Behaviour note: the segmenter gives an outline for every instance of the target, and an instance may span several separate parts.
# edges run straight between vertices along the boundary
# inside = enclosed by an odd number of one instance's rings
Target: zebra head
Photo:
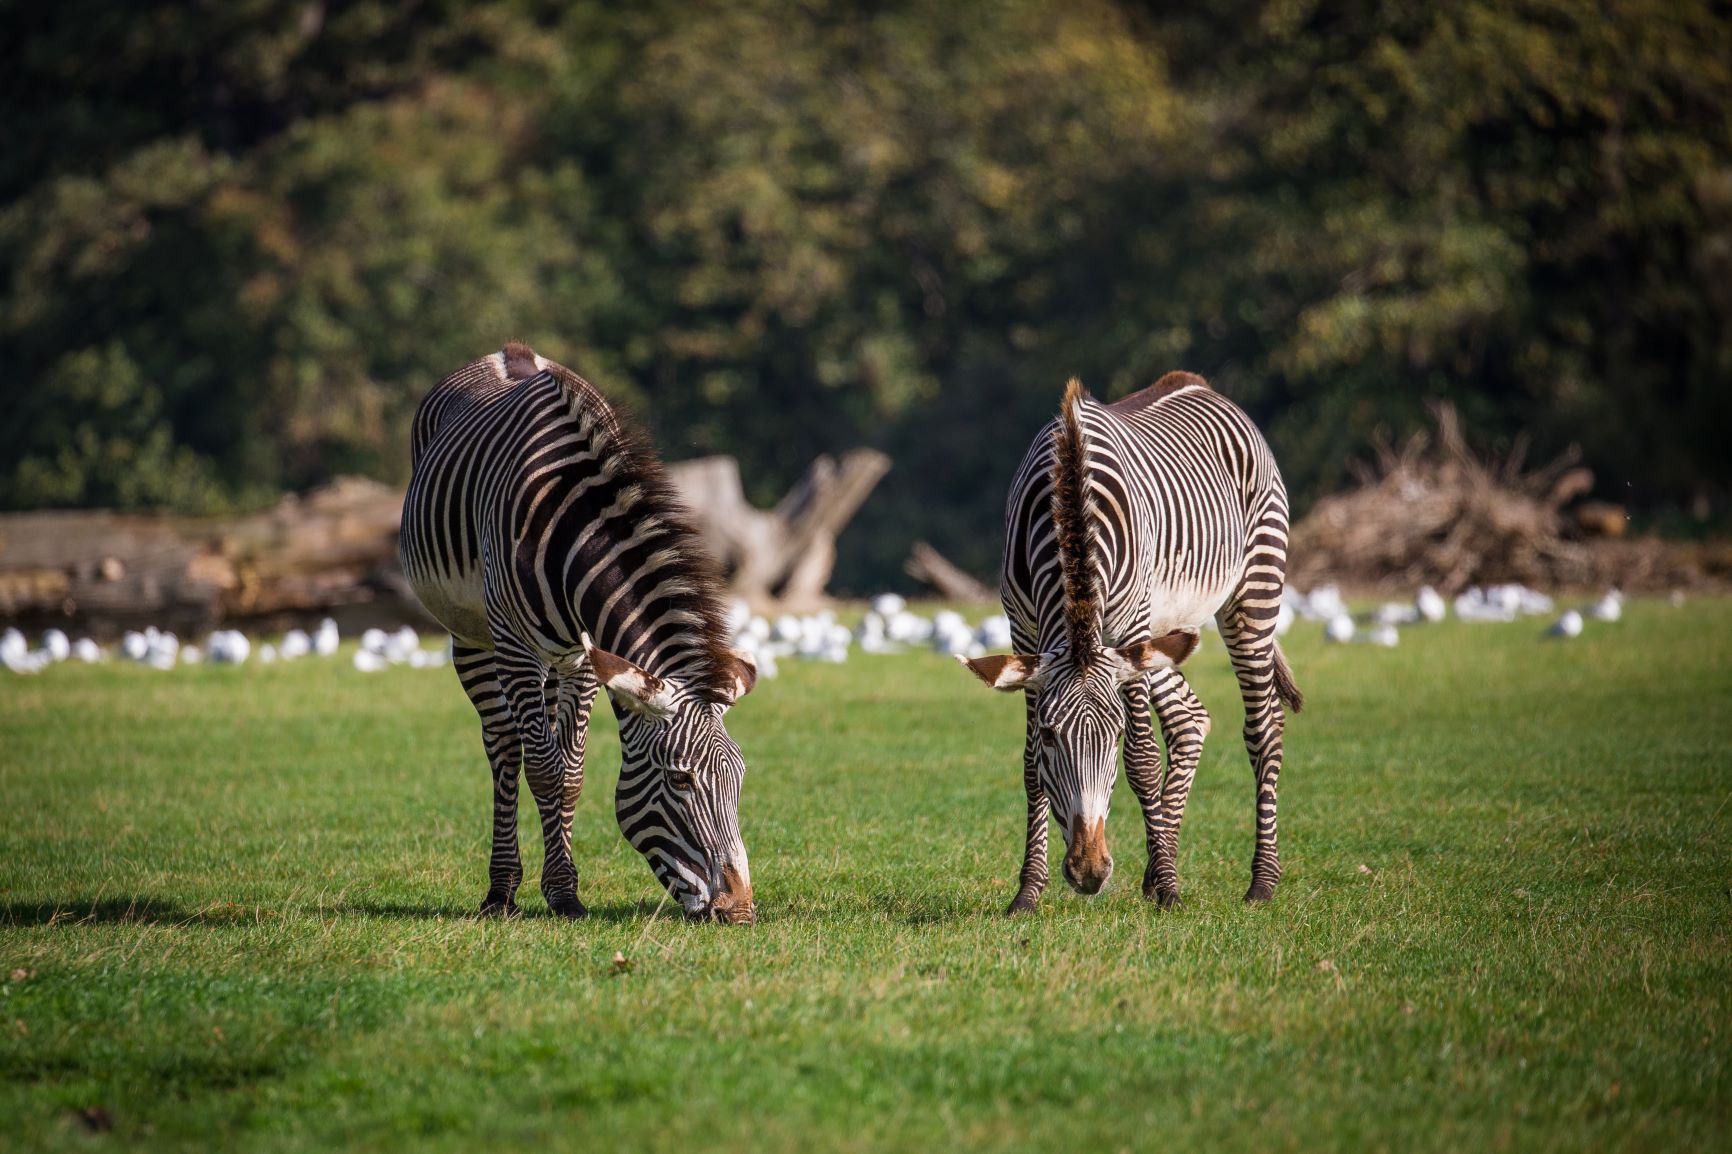
[[[723,923],[751,923],[755,918],[749,867],[738,824],[738,803],[745,770],[743,755],[724,727],[724,712],[756,683],[756,668],[744,657],[733,658],[731,692],[718,693],[701,685],[653,675],[628,660],[593,646],[585,637],[586,653],[618,716],[623,761],[616,799],[616,816],[624,836],[647,861],[658,880],[691,918],[711,917]]]
[[[1121,691],[1126,684],[1153,670],[1177,666],[1198,646],[1197,632],[1183,630],[1117,647],[1098,646],[1078,661],[1067,648],[1041,654],[1012,654],[960,660],[988,686],[1003,691],[1021,690],[1035,694],[1030,717],[1038,776],[1068,848],[1061,869],[1068,884],[1082,894],[1098,894],[1111,876],[1114,864],[1107,844],[1106,825],[1125,726],[1125,706]]]

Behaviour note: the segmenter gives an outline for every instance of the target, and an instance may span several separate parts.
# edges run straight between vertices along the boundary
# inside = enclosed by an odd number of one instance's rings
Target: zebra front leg
[[[584,783],[588,726],[592,706],[598,691],[598,685],[591,662],[581,657],[562,666],[549,677],[556,701],[554,710],[556,742],[560,753],[563,773],[560,789],[560,839],[570,853],[573,814]]]
[[[1038,728],[1035,713],[1035,698],[1031,693],[1026,697],[1027,723],[1024,758],[1024,782],[1027,801],[1027,825],[1025,835],[1025,854],[1019,880],[1019,890],[1006,910],[1011,915],[1033,911],[1049,880],[1047,861],[1047,846],[1050,803],[1040,783],[1038,768]]]
[[[520,733],[524,756],[524,770],[539,811],[544,843],[544,859],[541,888],[551,912],[566,918],[582,918],[587,912],[576,894],[577,875],[570,848],[570,823],[580,777],[567,771],[567,765],[548,719],[546,694],[548,669],[538,654],[524,646],[509,642],[497,645],[496,656],[500,680]]]
[[[517,806],[522,750],[518,732],[496,675],[493,651],[463,645],[453,637],[453,662],[461,684],[481,719],[485,752],[490,764],[493,796],[492,847],[489,862],[489,886],[479,911],[482,915],[515,916],[519,911],[514,898],[523,876],[517,836]]]
[[[1167,753],[1167,766],[1156,812],[1149,865],[1144,880],[1144,894],[1168,910],[1181,904],[1176,864],[1180,828],[1204,741],[1210,729],[1210,717],[1181,674],[1173,670],[1156,672],[1150,679],[1150,695],[1153,711],[1159,720]]]
[[[1126,710],[1126,725],[1123,752],[1126,778],[1138,802],[1144,818],[1146,845],[1149,859],[1143,882],[1143,893],[1146,898],[1156,898],[1157,863],[1160,859],[1161,831],[1160,807],[1161,753],[1154,737],[1150,713],[1150,690],[1147,678],[1140,678],[1127,684],[1123,692]],[[1176,899],[1176,878],[1172,889],[1173,903]]]
[[[1245,707],[1244,738],[1254,774],[1256,832],[1247,902],[1264,902],[1271,898],[1281,873],[1277,840],[1277,782],[1282,767],[1284,715],[1277,692],[1275,670],[1279,657],[1273,635],[1274,607],[1265,614],[1260,606],[1250,613],[1239,603],[1220,613],[1218,621],[1234,667]],[[1273,605],[1278,608],[1279,592],[1277,588]]]

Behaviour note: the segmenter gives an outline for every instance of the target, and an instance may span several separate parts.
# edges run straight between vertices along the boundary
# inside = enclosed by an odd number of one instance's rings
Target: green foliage
[[[1215,639],[1186,666],[1215,722],[1186,815],[1179,861],[1186,905],[1164,914],[1140,898],[1142,823],[1122,782],[1109,826],[1118,874],[1094,900],[1055,887],[1032,918],[1006,920],[1022,844],[1021,707],[934,654],[788,664],[729,714],[749,764],[741,810],[761,919],[753,928],[687,925],[660,909],[654,879],[614,824],[617,732],[603,700],[573,831],[588,922],[549,919],[536,890],[540,852],[532,800],[524,793],[525,917],[507,924],[469,916],[486,886],[489,782],[474,713],[449,670],[355,674],[346,660],[238,667],[59,666],[0,690],[0,1107],[7,1150],[64,1150],[82,1134],[73,1111],[104,1108],[124,1149],[712,1151],[1142,1149],[1154,1141],[1207,1150],[1709,1150],[1723,1141],[1732,1097],[1731,809],[1732,602],[1703,600],[1682,611],[1648,602],[1568,643],[1542,641],[1536,627],[1447,624],[1408,631],[1399,650],[1324,645],[1312,626],[1287,647],[1311,704],[1289,723],[1280,805],[1285,878],[1271,906],[1244,908],[1254,809],[1235,681]]]
[[[1445,396],[1494,439],[1529,432],[1539,453],[1581,442],[1608,495],[1654,509],[1728,496],[1732,466],[1717,442],[1732,413],[1732,23],[1710,2],[1233,3],[1150,13],[1124,0],[957,5],[752,2],[710,7],[385,0],[339,7],[259,1],[214,7],[78,4],[0,7],[0,35],[19,45],[0,152],[0,322],[17,416],[0,429],[0,507],[115,503],[199,508],[253,503],[347,470],[403,478],[408,414],[427,386],[455,365],[517,337],[581,369],[650,422],[670,456],[733,452],[761,500],[776,496],[816,452],[870,442],[892,451],[898,464],[843,545],[843,580],[861,587],[893,580],[911,537],[929,536],[969,568],[993,570],[1003,484],[1070,373],[1115,396],[1178,366],[1206,373],[1267,428],[1300,503],[1337,484],[1379,429],[1403,433]],[[89,402],[91,371],[122,378]]]

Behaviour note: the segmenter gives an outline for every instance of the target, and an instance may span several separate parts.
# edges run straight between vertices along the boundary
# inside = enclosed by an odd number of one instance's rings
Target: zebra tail
[[[1304,697],[1294,678],[1292,670],[1278,642],[1273,644],[1273,667],[1275,687],[1278,697],[1294,715],[1303,711]]]

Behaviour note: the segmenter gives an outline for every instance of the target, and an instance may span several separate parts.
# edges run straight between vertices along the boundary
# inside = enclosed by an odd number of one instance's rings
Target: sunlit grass
[[[0,1147],[51,1148],[110,1122],[106,1143],[194,1148],[453,1148],[540,1143],[573,1150],[1071,1148],[1698,1148],[1725,1140],[1732,968],[1732,603],[1702,601],[1682,610],[1648,604],[1570,644],[1540,641],[1538,624],[1412,628],[1397,651],[1323,646],[1306,626],[1288,643],[1309,707],[1290,727],[1281,821],[1286,877],[1271,907],[1246,909],[1252,799],[1234,686],[1217,642],[1188,667],[1216,722],[1187,815],[1180,864],[1187,906],[1167,915],[1140,900],[1141,823],[1123,787],[1110,825],[1119,875],[1092,901],[1055,888],[1033,918],[1003,919],[1021,857],[1020,707],[936,656],[858,657],[843,667],[790,663],[735,711],[731,726],[751,762],[742,817],[762,917],[751,929],[688,925],[670,917],[646,867],[616,833],[610,808],[618,745],[603,706],[575,838],[588,923],[547,918],[534,883],[540,851],[526,821],[525,918],[505,924],[470,917],[485,888],[487,785],[475,721],[449,670],[360,675],[338,662],[157,673],[136,667],[62,667],[0,685],[0,979]]]

